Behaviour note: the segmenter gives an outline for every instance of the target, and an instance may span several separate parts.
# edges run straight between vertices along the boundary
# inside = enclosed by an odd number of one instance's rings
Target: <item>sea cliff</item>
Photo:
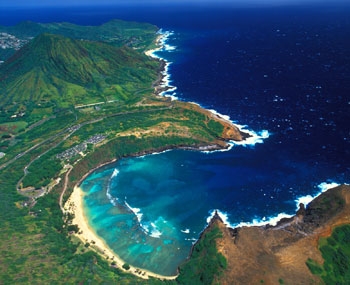
[[[217,250],[227,259],[227,268],[223,274],[216,277],[219,284],[277,284],[283,282],[287,284],[319,284],[323,281],[311,272],[307,265],[308,259],[323,265],[324,260],[319,248],[319,240],[330,236],[335,228],[350,223],[350,186],[343,185],[328,190],[316,198],[306,206],[300,203],[300,208],[292,218],[286,218],[279,221],[276,226],[267,225],[261,226],[230,228],[226,226],[218,215],[214,215],[204,234],[217,227],[222,231],[222,237],[216,239]]]

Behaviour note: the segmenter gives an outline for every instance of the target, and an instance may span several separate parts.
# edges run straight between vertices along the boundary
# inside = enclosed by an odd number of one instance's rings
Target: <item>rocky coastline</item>
[[[163,99],[171,101],[173,105],[175,105],[180,108],[191,110],[204,114],[208,119],[212,119],[220,123],[223,127],[222,135],[217,137],[213,142],[206,142],[189,145],[185,144],[169,145],[162,147],[153,148],[132,153],[118,158],[119,159],[125,157],[136,157],[143,156],[175,149],[180,149],[194,151],[210,152],[211,151],[219,151],[229,149],[230,146],[229,141],[243,141],[252,135],[246,132],[245,132],[228,120],[194,103],[178,101],[171,98],[166,98],[161,94],[173,87],[163,84],[164,80],[167,76],[167,61],[161,58],[156,58],[160,63],[158,79],[153,83],[154,93],[155,97],[162,97]],[[82,173],[79,179],[70,184],[71,188],[78,189],[80,185],[87,176],[98,169],[109,165],[117,161],[117,157],[112,159],[97,161],[93,167]],[[217,215],[214,215],[213,221],[218,219],[222,222],[221,218]],[[157,277],[156,275],[149,271],[146,276],[152,276]],[[85,168],[81,168],[79,172],[74,175],[79,175],[80,171]],[[161,279],[167,277],[161,276]],[[172,275],[170,279],[175,278]],[[150,56],[151,52],[146,55]],[[81,192],[78,196],[81,196]],[[98,237],[94,238],[98,240]],[[69,205],[69,198],[68,203]]]
[[[301,203],[299,209],[293,217],[281,219],[275,226],[270,225],[232,228],[227,227],[217,213],[213,217],[204,232],[211,231],[214,226],[219,227],[224,236],[216,240],[217,250],[225,256],[228,265],[224,275],[220,277],[219,284],[258,284],[262,282],[266,284],[278,284],[279,280],[283,280],[284,284],[319,284],[323,281],[317,276],[312,274],[306,264],[307,259],[311,259],[321,264],[324,262],[318,247],[319,238],[330,236],[333,230],[339,226],[350,224],[350,185],[342,185],[326,191],[312,201],[306,207]]]
[[[279,221],[275,227],[271,225],[233,228],[227,227],[217,212],[215,214],[199,238],[215,226],[219,227],[223,234],[222,238],[217,239],[217,250],[226,257],[228,266],[224,275],[220,277],[220,284],[255,284],[263,281],[268,284],[275,284],[279,280],[283,280],[287,283],[300,284],[313,282],[320,283],[320,279],[311,273],[306,264],[306,259],[311,258],[322,263],[322,257],[317,246],[320,237],[330,235],[335,226],[350,223],[350,187],[345,185],[328,190],[315,199],[306,207],[301,203],[296,215],[291,218],[285,218]],[[252,136],[242,131],[229,121],[195,104],[175,101],[185,108],[193,109],[219,121],[224,125],[224,131],[222,136],[217,138],[216,142],[211,144],[183,145],[170,145],[158,148],[145,150],[127,155],[136,157],[174,149],[179,149],[199,151],[210,151],[223,150],[229,148],[228,141],[233,140],[242,141]],[[90,174],[97,169],[115,162],[116,158],[112,160],[98,163],[96,167],[90,170],[81,177],[76,185],[77,186]],[[161,85],[163,75],[155,83],[155,95],[158,96],[168,88]],[[165,68],[166,62],[160,58],[161,68]]]

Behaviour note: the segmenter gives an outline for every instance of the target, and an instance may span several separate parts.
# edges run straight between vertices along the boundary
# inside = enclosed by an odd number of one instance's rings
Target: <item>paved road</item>
[[[47,150],[40,154],[29,162],[23,169],[24,174],[18,182],[17,181],[16,187],[17,191],[21,192],[20,189],[20,185],[28,173],[28,169],[32,163],[47,153],[51,150],[55,148],[64,141],[68,139],[71,135],[82,127],[88,124],[93,124],[97,122],[101,121],[106,118],[111,117],[119,116],[136,113],[146,113],[158,111],[165,110],[173,108],[172,104],[169,106],[147,110],[138,110],[122,112],[111,114],[104,117],[92,120],[79,124],[69,127],[50,137],[41,142],[36,144],[23,152],[17,155],[12,159],[5,163],[0,166],[0,170],[10,165],[31,151],[53,140],[66,133],[67,133],[64,138],[54,145]],[[62,200],[65,190],[65,188],[60,195],[60,206],[62,210],[63,208],[62,204]],[[66,174],[65,182],[66,184],[68,180],[68,176],[70,172],[73,167],[72,166]]]

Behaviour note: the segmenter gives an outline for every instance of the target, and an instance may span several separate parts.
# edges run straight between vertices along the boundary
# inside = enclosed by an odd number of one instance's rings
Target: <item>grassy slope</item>
[[[0,234],[1,246],[1,263],[5,265],[0,269],[0,279],[9,282],[24,283],[28,282],[35,283],[55,282],[60,283],[76,283],[88,280],[92,282],[117,282],[121,284],[126,284],[134,282],[142,282],[133,276],[123,274],[119,271],[110,267],[107,262],[90,252],[82,252],[83,247],[72,243],[67,233],[57,201],[63,183],[55,187],[55,191],[39,199],[37,204],[33,208],[22,207],[20,202],[24,199],[16,193],[15,188],[16,183],[22,175],[22,170],[31,158],[35,157],[44,150],[39,149],[20,159],[12,167],[5,168],[0,175],[0,182],[2,191],[0,191],[2,207],[5,212],[0,213],[0,217],[3,226]],[[153,135],[137,138],[132,135],[117,137],[89,154],[76,164],[71,174],[70,180],[71,186],[80,179],[82,175],[97,164],[111,159],[158,148],[171,147],[178,145],[190,145],[199,141],[199,137],[196,139],[172,134],[167,137]],[[77,132],[77,137],[71,140],[80,140],[98,131],[113,128],[117,133],[120,126],[117,121],[125,123],[123,128],[132,130],[135,126],[151,126],[159,121],[172,118],[174,114],[182,114],[179,109],[171,110],[169,114],[165,111],[161,112],[149,112],[147,116],[136,113],[128,116],[119,116],[108,118],[97,124],[88,125]],[[202,115],[193,113],[187,114],[188,110],[184,110],[185,113],[173,120],[185,120],[185,115],[200,122],[196,117]],[[49,120],[46,127],[53,126]],[[146,283],[156,283],[159,281],[150,281]],[[42,131],[46,130],[43,124]],[[203,135],[206,129],[202,129]]]
[[[61,153],[65,150],[79,144],[95,134],[102,134],[106,136],[102,150],[106,152],[106,145],[129,146],[128,151],[116,149],[110,157],[101,162],[104,162],[113,159],[116,155],[123,156],[128,154],[137,153],[143,150],[147,150],[176,147],[177,146],[193,146],[213,144],[218,144],[223,142],[216,140],[223,133],[223,126],[216,122],[207,118],[203,114],[183,108],[182,104],[171,103],[164,101],[162,106],[144,108],[144,107],[135,108],[129,113],[124,113],[114,116],[106,116],[105,118],[94,123],[84,125],[70,137],[47,154],[40,157],[28,168],[29,173],[26,177],[23,182],[24,187],[32,186],[37,187],[47,185],[47,180],[51,177],[57,177],[58,173],[61,168],[61,160],[55,159],[55,155]],[[82,157],[79,155],[66,161],[72,164]],[[98,151],[98,147],[93,147],[94,151]],[[41,165],[45,165],[45,171],[43,171]],[[49,147],[47,143],[44,147]],[[121,143],[122,140],[127,142]],[[95,161],[95,165],[99,163]]]
[[[72,185],[80,179],[82,175],[97,165],[112,159],[146,151],[181,146],[195,146],[221,142],[216,139],[222,135],[224,127],[196,109],[184,104],[157,98],[151,95],[151,84],[158,76],[159,62],[147,58],[142,54],[124,45],[142,44],[141,39],[146,38],[139,31],[135,23],[128,27],[123,23],[115,21],[99,27],[107,33],[105,39],[114,45],[76,40],[57,35],[41,34],[1,67],[2,95],[6,94],[2,102],[17,100],[23,111],[37,113],[39,120],[42,108],[48,115],[55,111],[55,116],[37,125],[32,123],[36,121],[32,115],[21,117],[21,121],[28,119],[29,126],[26,132],[12,133],[13,137],[8,140],[6,155],[0,163],[7,162],[32,146],[36,147],[0,171],[0,190],[1,206],[4,211],[0,213],[2,227],[0,233],[0,244],[1,258],[0,279],[5,283],[91,283],[111,282],[121,284],[138,283],[142,281],[136,277],[124,274],[74,240],[68,235],[58,203],[58,197],[63,186],[62,182],[33,205],[31,199],[26,199],[16,192],[16,184],[23,175],[23,168],[33,162],[23,183],[37,187],[45,184],[52,178],[65,175],[58,173],[62,166],[61,162],[54,158],[56,154],[80,142],[97,133],[108,136],[102,147],[90,147],[85,159],[72,158],[71,163],[77,162],[70,176],[68,196]],[[57,109],[57,106],[64,107],[74,104],[87,104],[93,101],[118,99],[118,102],[101,105],[99,110],[89,109]],[[98,35],[93,27],[84,28],[65,24],[59,25],[53,24],[48,29],[67,32],[92,31],[93,38]],[[98,119],[103,119],[83,126],[76,133],[63,142],[69,126],[90,122]],[[112,39],[108,31],[119,26],[120,39]],[[155,39],[155,28],[150,26],[145,33],[147,37]],[[34,30],[38,33],[43,31],[43,25],[31,24],[30,30]],[[155,284],[161,281],[152,280],[141,282]],[[143,48],[152,44],[146,40],[143,44]],[[32,101],[37,102],[37,106],[31,108]],[[9,110],[15,111],[17,107]]]
[[[0,162],[5,162],[27,149],[57,134],[58,137],[43,144],[0,171],[0,218],[1,222],[0,241],[0,279],[2,284],[24,283],[47,284],[106,283],[133,284],[141,282],[138,278],[115,269],[93,252],[87,251],[67,234],[67,228],[64,224],[62,214],[58,204],[58,197],[62,184],[57,185],[54,191],[38,200],[35,206],[31,204],[32,200],[19,195],[16,191],[16,184],[23,174],[23,167],[62,138],[59,132],[76,122],[75,112],[57,110],[54,117],[37,125],[26,132],[11,133],[16,136],[6,142],[6,155]],[[159,63],[147,59],[144,55],[124,46],[124,43],[130,44],[126,24],[115,21],[98,28],[79,27],[69,24],[57,24],[49,25],[33,24],[16,27],[17,31],[37,33],[47,30],[63,29],[70,35],[74,30],[77,35],[86,30],[95,31],[91,36],[101,35],[100,30],[107,32],[121,24],[118,32],[122,34],[113,43],[119,47],[85,41],[77,41],[60,36],[46,35],[39,36],[13,57],[9,62],[1,66],[2,90],[2,105],[10,94],[11,100],[22,101],[22,108],[28,107],[33,100],[51,100],[55,103],[45,103],[33,110],[41,118],[40,110],[42,106],[50,116],[54,110],[53,106],[62,103],[75,104],[81,99],[81,103],[88,103],[96,98],[90,99],[85,95],[91,95],[98,90],[103,94],[109,88],[122,96],[126,102],[125,95],[132,98],[135,92],[143,88],[150,90],[151,83],[157,76]],[[149,27],[145,33],[151,42],[155,39],[155,27]],[[135,34],[135,25],[139,28],[139,40],[143,38],[141,25],[134,24],[130,26]],[[28,120],[29,125],[33,125],[32,117],[23,116],[21,120]],[[128,80],[141,86],[128,87]],[[16,106],[10,112],[16,112]],[[108,34],[106,40],[111,40]]]
[[[47,102],[53,102],[58,106],[66,106],[113,100],[127,101],[132,92],[150,86],[149,82],[156,80],[159,68],[159,62],[152,60],[128,47],[116,47],[103,43],[75,40],[58,35],[43,34],[40,35],[0,66],[0,75],[1,105],[10,105],[14,102],[26,105]]]
[[[217,251],[215,239],[222,237],[222,234],[217,226],[213,226],[209,231],[204,232],[199,241],[195,245],[192,252],[190,259],[179,267],[180,274],[176,281],[180,284],[213,284],[215,278],[221,275],[226,268],[227,264],[225,257]]]
[[[27,40],[40,34],[45,33],[57,34],[77,39],[82,39],[94,41],[106,42],[115,46],[121,47],[126,45],[139,50],[144,51],[154,46],[154,34],[159,29],[155,26],[147,23],[128,22],[120,20],[113,20],[99,26],[81,26],[70,23],[36,23],[28,21],[22,22],[15,26],[9,27],[0,27],[0,32],[5,32],[14,35],[18,38]],[[0,49],[0,58],[3,60],[8,58],[15,53],[15,49]]]
[[[350,225],[343,225],[345,226],[340,226],[334,229],[331,236],[326,238],[321,238],[319,241],[319,248],[321,252],[324,259],[324,264],[319,264],[311,259],[307,260],[307,265],[313,274],[317,275],[321,277],[325,284],[350,284]]]
[[[86,96],[93,94],[95,90],[103,91],[100,96],[112,96],[118,93],[123,104],[104,105],[101,111],[84,112],[80,111],[56,113],[57,117],[25,133],[16,134],[15,144],[7,148],[8,152],[1,162],[5,161],[33,145],[55,134],[69,126],[103,116],[111,116],[98,123],[90,124],[78,131],[63,144],[58,145],[50,155],[54,157],[55,153],[69,147],[93,134],[106,132],[108,140],[102,147],[96,148],[76,164],[70,176],[70,186],[67,195],[82,175],[98,164],[116,158],[157,148],[214,143],[224,128],[204,115],[181,105],[160,111],[155,106],[169,107],[169,102],[150,100],[154,106],[137,106],[128,104],[142,99],[133,100],[136,92],[150,87],[157,69],[154,62],[147,62],[143,56],[126,47],[117,48],[101,43],[93,43],[85,41],[77,41],[59,36],[43,35],[30,44],[37,44],[36,49],[23,50],[22,53],[29,52],[30,57],[21,58],[20,54],[6,67],[7,75],[19,69],[21,77],[11,88],[13,96],[18,96],[18,92],[22,92],[25,100],[47,98],[48,94],[56,98],[57,102],[75,104],[82,98],[82,103],[88,103],[97,98]],[[23,206],[24,202],[31,203],[15,191],[16,184],[23,174],[24,166],[48,149],[51,144],[45,144],[22,157],[0,172],[0,219],[1,223],[0,240],[0,279],[4,284],[23,283],[47,284],[107,283],[129,284],[142,283],[157,284],[162,282],[156,280],[144,281],[113,268],[93,252],[87,250],[68,235],[58,203],[58,197],[63,187],[61,183],[49,194],[39,199],[35,205],[30,207]],[[221,234],[214,228],[212,232],[208,232],[196,246],[192,259],[181,267],[181,274],[177,281],[184,284],[190,280],[202,284],[211,284],[215,278],[216,272],[225,268],[225,261],[216,251],[215,240]],[[104,29],[105,41],[117,46],[138,44],[140,49],[150,45],[151,41],[141,42],[146,37],[134,31],[141,26],[124,26],[119,22],[115,21],[97,28],[91,27],[84,28],[68,24],[33,24],[29,31],[37,33],[55,30],[59,33],[69,33],[77,37],[89,29],[91,39],[102,35]],[[310,261],[309,266],[324,278],[325,282],[339,280],[339,272],[348,269],[344,264],[343,245],[348,245],[342,234],[334,240],[322,241],[327,263],[323,266],[315,264]],[[119,77],[124,82],[131,78],[139,80],[140,86],[134,87],[110,81],[108,76]],[[45,52],[50,52],[40,66],[32,69],[33,63]],[[126,68],[125,62],[137,65],[142,63],[145,69],[140,73],[138,69]],[[149,26],[145,34],[154,40],[154,27]],[[147,112],[128,113],[121,116],[112,116],[115,113],[136,110]],[[40,167],[35,166],[31,169],[31,175],[40,174]],[[111,34],[111,27],[116,28],[121,26],[118,36]],[[114,67],[121,63],[123,67],[118,75]],[[48,160],[44,156],[36,162],[42,165]],[[340,268],[333,264],[334,259],[339,260]],[[53,111],[52,105],[48,104],[45,109]],[[26,93],[25,89],[36,90],[32,93]],[[22,34],[28,26],[23,24]],[[118,49],[118,59],[113,55]],[[335,273],[336,277],[330,276],[331,272]],[[148,112],[147,108],[156,110]],[[137,131],[140,135],[134,136]]]

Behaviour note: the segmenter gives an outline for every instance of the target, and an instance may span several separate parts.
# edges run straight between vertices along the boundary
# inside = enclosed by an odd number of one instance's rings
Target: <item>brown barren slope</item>
[[[216,239],[218,251],[226,257],[228,265],[224,275],[217,280],[219,284],[277,284],[281,283],[286,284],[322,284],[321,280],[310,272],[305,262],[309,257],[323,264],[322,256],[318,248],[318,241],[320,237],[326,237],[330,235],[333,229],[337,226],[350,223],[350,186],[343,185],[329,190],[312,201],[306,209],[301,205],[296,215],[289,219],[282,219],[276,226],[244,227],[232,229],[225,226],[219,218],[214,220],[212,224],[217,224],[223,233],[223,238]]]

